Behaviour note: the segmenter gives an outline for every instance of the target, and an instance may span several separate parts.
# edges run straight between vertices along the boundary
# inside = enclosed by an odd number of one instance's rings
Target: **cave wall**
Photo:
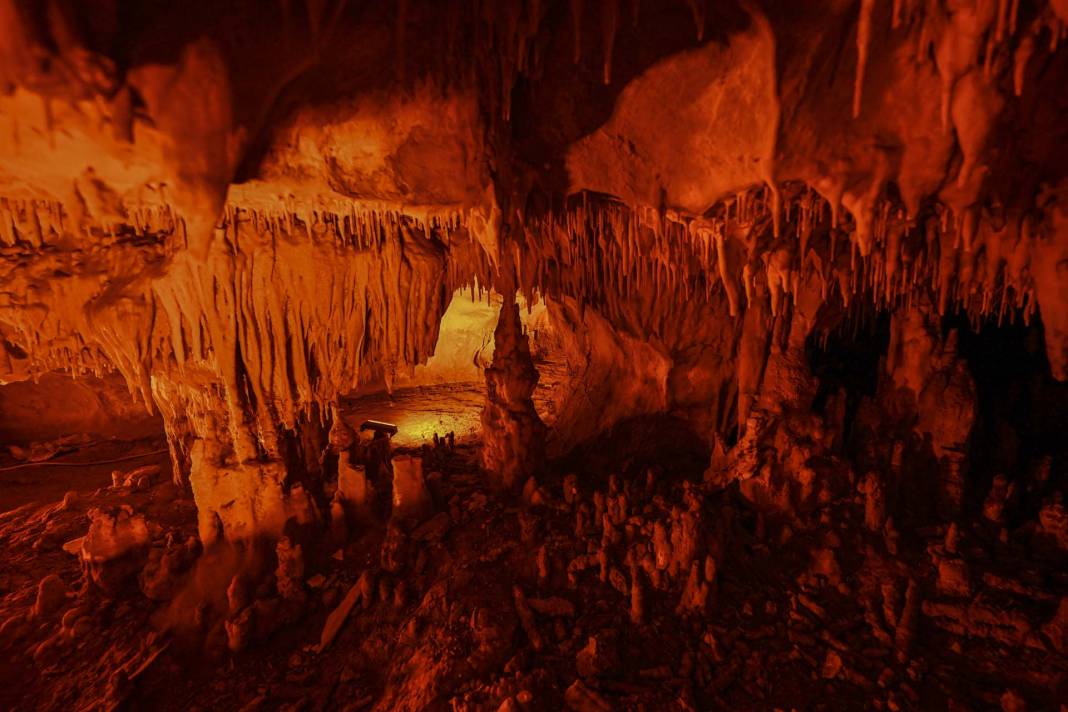
[[[0,443],[24,447],[35,442],[45,443],[75,434],[84,434],[92,438],[134,440],[158,435],[163,432],[163,423],[158,415],[149,415],[141,404],[134,400],[122,379],[116,373],[100,379],[90,376],[74,378],[64,373],[50,372],[42,375],[35,381],[20,381],[0,386]]]
[[[656,3],[508,2],[387,3],[351,8],[339,3],[128,8],[119,2],[102,13],[77,0],[38,4],[0,1],[0,322],[5,380],[59,368],[84,374],[117,370],[148,408],[162,413],[180,478],[186,472],[202,510],[202,531],[236,535],[279,528],[299,474],[292,470],[294,432],[327,428],[331,403],[369,379],[393,377],[430,357],[451,294],[473,283],[548,300],[583,378],[564,398],[563,441],[573,442],[640,411],[682,410],[707,430],[745,435],[752,410],[800,409],[813,395],[800,351],[821,311],[860,301],[875,309],[898,309],[927,298],[933,316],[954,312],[1024,319],[1041,312],[1051,373],[1063,380],[1068,362],[1068,196],[1064,84],[1068,62],[1057,46],[1066,20],[1061,4],[976,2]]]

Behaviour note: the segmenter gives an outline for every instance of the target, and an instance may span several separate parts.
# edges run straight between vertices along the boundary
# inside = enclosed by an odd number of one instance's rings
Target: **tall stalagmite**
[[[485,370],[486,384],[486,403],[482,414],[483,440],[481,463],[496,489],[515,490],[540,471],[544,460],[546,427],[535,410],[532,398],[539,376],[532,359],[528,337],[523,331],[518,305],[513,298],[505,298],[494,334],[494,355],[492,365]]]

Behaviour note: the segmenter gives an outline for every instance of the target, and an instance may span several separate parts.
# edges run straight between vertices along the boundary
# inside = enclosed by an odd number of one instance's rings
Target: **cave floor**
[[[478,380],[399,387],[390,392],[382,392],[348,397],[342,400],[342,417],[348,425],[356,429],[366,419],[390,422],[398,426],[398,433],[393,439],[394,445],[401,447],[416,447],[432,439],[435,432],[442,436],[452,431],[458,439],[476,437],[481,427],[480,418],[485,402],[485,380]],[[533,396],[535,407],[543,421],[551,428],[556,416],[556,403],[554,395],[567,375],[567,363],[555,358],[544,358],[537,361],[539,380]]]
[[[398,433],[392,440],[396,446],[413,447],[431,439],[434,433],[444,435],[451,431],[459,438],[471,437],[480,427],[479,418],[485,396],[484,382],[457,382],[399,388],[390,393],[385,392],[354,397],[343,401],[341,413],[343,420],[356,430],[364,420],[380,420],[398,425]]]
[[[36,463],[16,459],[5,453],[0,459],[0,514],[28,504],[47,504],[61,500],[68,491],[86,493],[112,485],[111,473],[117,469],[124,470],[147,465],[159,465],[165,479],[170,477],[171,463],[164,437],[128,441],[115,439],[95,440],[80,438],[41,445],[35,455],[42,459]]]
[[[431,468],[443,474],[434,492],[437,513],[414,530],[371,525],[332,552],[307,556],[302,601],[294,604],[264,590],[252,642],[238,654],[229,652],[217,600],[200,604],[197,629],[169,624],[196,579],[205,580],[204,566],[175,579],[171,604],[147,600],[135,586],[109,599],[83,590],[51,615],[22,621],[44,573],[55,573],[74,591],[83,579],[77,561],[61,545],[84,532],[87,508],[125,504],[149,518],[156,547],[194,532],[195,506],[166,483],[142,492],[124,488],[90,491],[63,505],[21,507],[0,516],[0,633],[0,709],[78,709],[122,703],[133,709],[289,710],[544,709],[981,709],[1027,699],[1035,709],[1055,709],[1064,698],[1068,659],[1049,642],[1055,632],[1043,627],[1068,589],[1064,554],[1031,548],[1015,533],[1006,542],[977,522],[968,528],[962,548],[976,586],[969,597],[935,592],[928,548],[939,546],[943,533],[935,528],[903,533],[895,556],[863,528],[863,506],[853,497],[831,501],[792,526],[759,516],[732,490],[709,491],[691,458],[665,451],[665,467],[648,487],[643,468],[610,482],[607,450],[632,463],[642,461],[617,442],[594,449],[602,458],[553,469],[525,501],[502,500],[486,491],[476,471],[476,443],[431,452]],[[672,524],[696,500],[693,513],[710,536],[702,550],[716,562],[711,585],[668,564],[657,574],[638,573],[643,599],[633,620],[627,542],[638,532]],[[328,615],[354,590],[360,599],[325,652],[317,650]],[[611,488],[626,494],[626,513],[604,529],[583,513],[620,500]],[[564,477],[569,471],[579,473],[576,503],[564,501]],[[917,580],[915,601],[907,595],[909,577]],[[685,535],[671,537],[681,552]],[[200,561],[227,559],[215,553]]]

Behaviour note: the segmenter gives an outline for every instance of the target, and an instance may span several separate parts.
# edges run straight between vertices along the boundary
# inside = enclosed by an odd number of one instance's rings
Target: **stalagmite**
[[[872,472],[868,474],[862,482],[861,491],[865,498],[865,524],[871,532],[882,532],[885,523],[886,511],[885,494],[877,473]]]
[[[1004,475],[1000,473],[995,476],[989,493],[983,503],[982,511],[984,518],[996,524],[1001,525],[1005,524],[1006,509],[1015,492],[1015,485],[1009,483]]]
[[[277,588],[280,596],[284,599],[303,604],[304,598],[303,580],[305,569],[305,565],[302,547],[298,544],[293,545],[287,537],[282,537],[276,545],[276,555],[278,562],[275,575]]]
[[[88,580],[109,596],[121,590],[126,580],[137,573],[141,565],[139,558],[145,554],[151,540],[147,523],[142,515],[134,513],[130,507],[125,505],[113,511],[91,509],[87,514],[91,522],[87,533],[81,542],[79,555]]]
[[[367,475],[365,466],[350,464],[346,456],[339,463],[338,482],[336,496],[338,503],[346,517],[352,523],[365,522],[372,517],[375,497],[375,491]]]
[[[426,482],[421,458],[404,455],[397,455],[392,458],[393,481],[392,486],[392,516],[402,519],[417,520],[425,519],[432,514],[433,508]]]
[[[545,427],[534,408],[531,398],[538,380],[538,374],[531,360],[529,341],[522,328],[518,305],[507,297],[502,305],[494,337],[495,350],[492,365],[486,369],[486,403],[482,415],[482,425],[485,435],[481,456],[481,463],[495,487],[506,490],[515,490],[540,470],[544,452]]]
[[[643,624],[645,617],[645,600],[644,585],[640,577],[640,569],[635,562],[631,564],[630,584],[630,619],[633,624],[638,625]]]

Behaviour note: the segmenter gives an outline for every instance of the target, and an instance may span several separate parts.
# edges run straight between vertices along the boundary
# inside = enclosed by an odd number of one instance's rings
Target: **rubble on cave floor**
[[[75,486],[102,485],[98,488],[68,491],[60,501],[43,504],[37,500],[0,513],[0,596],[0,707],[7,709],[46,709],[90,707],[116,697],[130,680],[136,680],[143,665],[167,645],[151,624],[151,616],[173,586],[199,555],[194,503],[172,483],[166,466],[127,462],[79,468]],[[46,481],[35,489],[37,499],[51,491],[52,484]]]
[[[683,455],[660,449],[654,468],[638,456],[610,471],[601,462],[554,467],[513,501],[490,493],[477,471],[475,443],[438,444],[406,453],[420,459],[432,508],[412,520],[374,520],[326,551],[302,550],[298,534],[267,551],[199,552],[192,501],[176,498],[166,482],[125,485],[71,495],[55,505],[16,509],[0,517],[0,545],[6,550],[0,604],[0,650],[5,659],[2,707],[12,709],[105,707],[125,702],[134,709],[575,709],[786,709],[1049,708],[1064,698],[1068,665],[1068,554],[1034,521],[1008,531],[986,517],[889,535],[886,527],[872,532],[869,489],[820,496],[818,506],[802,514],[778,517],[755,511],[734,487],[713,487]]]

